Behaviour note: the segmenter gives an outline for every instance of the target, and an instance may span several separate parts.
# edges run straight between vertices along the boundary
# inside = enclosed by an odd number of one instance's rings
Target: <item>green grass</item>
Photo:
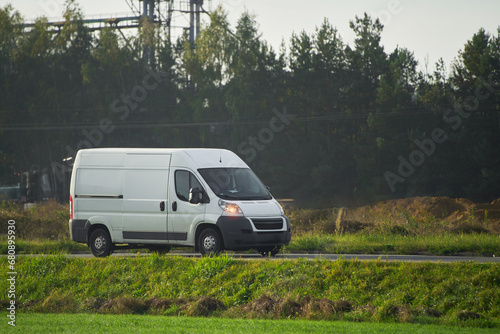
[[[16,254],[66,254],[85,251],[89,252],[89,248],[87,245],[74,242],[68,239],[52,240],[25,240],[18,238],[16,240]],[[8,248],[7,249],[8,244],[4,237],[0,242],[0,254],[7,254]]]
[[[402,263],[398,262],[343,260],[239,260],[224,256],[210,258],[186,258],[153,254],[147,257],[109,258],[68,258],[63,256],[21,257],[17,259],[16,301],[20,312],[143,314],[157,315],[216,316],[231,318],[273,319],[336,320],[379,322],[396,322],[484,327],[498,327],[500,314],[500,265],[495,263],[483,264],[469,262],[449,263]],[[2,310],[7,306],[7,271],[0,273],[0,300]]]
[[[17,316],[16,327],[9,328],[5,320],[0,326],[0,331],[16,333],[133,333],[202,333],[212,334],[223,333],[260,334],[307,333],[311,334],[338,333],[365,333],[369,334],[378,333],[405,333],[412,334],[417,333],[462,334],[482,334],[497,333],[497,329],[476,328],[410,324],[382,323],[359,323],[340,321],[272,320],[263,320],[180,317],[163,317],[140,315],[108,315],[86,314],[21,314]],[[0,318],[6,319],[4,312],[0,314]]]
[[[374,234],[366,235],[368,234],[321,234],[308,233],[292,237],[291,244],[285,248],[288,251],[307,251],[311,252],[316,251],[335,254],[340,253],[387,254],[411,254],[426,253],[440,255],[453,255],[461,253],[468,253],[500,256],[500,237],[497,235],[472,233],[474,234],[453,234],[449,233],[437,235],[413,236]]]
[[[289,246],[285,247],[284,252],[318,252],[338,254],[418,254],[422,253],[440,255],[454,255],[462,253],[467,253],[490,256],[500,256],[500,236],[488,234],[453,234],[449,233],[440,235],[410,236],[374,234],[319,234],[307,233],[300,235],[294,235]],[[85,251],[89,252],[87,245],[75,243],[67,239],[55,240],[29,240],[17,239],[16,246],[17,254],[47,254],[72,253]],[[0,250],[4,255],[7,251],[7,242],[4,237],[0,242]],[[193,248],[185,248],[190,251]]]

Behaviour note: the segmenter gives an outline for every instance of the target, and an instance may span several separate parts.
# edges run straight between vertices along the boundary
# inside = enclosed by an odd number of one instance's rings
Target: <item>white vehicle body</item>
[[[70,186],[70,232],[72,240],[88,244],[95,256],[108,256],[117,244],[127,244],[131,246],[144,245],[168,250],[171,245],[182,246],[192,246],[203,254],[220,251],[224,249],[243,250],[254,248],[264,254],[277,251],[281,246],[289,243],[291,235],[289,221],[279,204],[245,163],[232,151],[217,149],[151,149],[104,148],[80,150],[75,157]]]

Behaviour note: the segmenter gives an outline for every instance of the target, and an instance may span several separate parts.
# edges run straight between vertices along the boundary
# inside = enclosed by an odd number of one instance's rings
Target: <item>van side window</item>
[[[189,192],[191,188],[199,187],[200,191],[204,189],[196,178],[191,172],[182,170],[177,170],[175,173],[175,183],[176,193],[178,198],[183,201],[189,201]]]

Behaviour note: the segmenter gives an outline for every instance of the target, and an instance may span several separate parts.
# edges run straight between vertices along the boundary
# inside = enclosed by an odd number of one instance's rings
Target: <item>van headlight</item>
[[[226,202],[222,200],[219,200],[218,204],[223,211],[230,214],[243,215],[243,213],[241,209],[237,204],[233,203]]]

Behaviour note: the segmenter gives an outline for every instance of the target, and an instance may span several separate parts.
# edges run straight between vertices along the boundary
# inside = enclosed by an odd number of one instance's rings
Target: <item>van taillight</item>
[[[70,196],[70,219],[73,219],[73,199],[71,195]]]

